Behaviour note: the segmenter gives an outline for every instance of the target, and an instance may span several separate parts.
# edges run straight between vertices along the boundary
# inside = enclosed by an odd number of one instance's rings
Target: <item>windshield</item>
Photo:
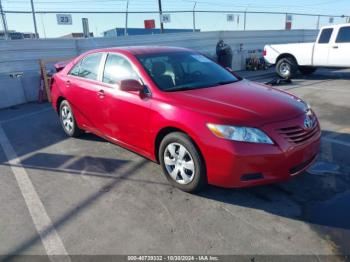
[[[225,69],[201,54],[188,52],[169,52],[169,53],[138,55],[137,58],[160,89],[164,91],[174,91],[194,89],[205,88],[231,83],[238,81],[239,79]]]

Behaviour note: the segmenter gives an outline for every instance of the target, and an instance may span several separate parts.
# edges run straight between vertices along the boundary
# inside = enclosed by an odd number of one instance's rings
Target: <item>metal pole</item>
[[[194,2],[193,13],[193,32],[197,31],[196,30],[196,21],[195,18],[196,20],[195,15],[195,10],[197,3],[197,1]]]
[[[161,0],[158,0],[159,11],[160,21],[160,32],[163,33],[164,31],[164,26],[163,24],[161,14],[162,16],[162,5]]]
[[[34,6],[33,0],[31,0],[31,9],[33,10],[31,10],[33,18],[34,27],[35,33],[36,38],[39,38],[37,27],[37,25]]]
[[[288,13],[286,13],[285,16],[285,30],[287,30],[287,25],[288,17]]]
[[[4,31],[4,36],[5,40],[8,40],[9,39],[8,32],[6,17],[4,12],[3,9],[1,0],[0,1],[0,10],[2,22],[3,27]]]
[[[245,10],[244,15],[244,32],[246,29],[246,16],[247,12]]]
[[[45,14],[41,14],[40,18],[41,16],[41,22],[43,30],[44,36],[45,40],[46,38],[46,31],[45,26],[43,20],[43,15]]]
[[[127,36],[128,22],[128,12],[129,0],[127,0],[126,7],[126,12],[125,21],[125,25],[124,36]]]
[[[317,28],[315,29],[319,29],[320,25],[320,16],[318,16],[317,23]]]

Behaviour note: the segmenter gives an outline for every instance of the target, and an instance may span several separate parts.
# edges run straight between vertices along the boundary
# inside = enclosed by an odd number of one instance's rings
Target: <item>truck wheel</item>
[[[300,72],[304,75],[310,75],[314,73],[317,69],[318,68],[307,66],[301,66],[298,68]]]
[[[292,58],[289,57],[285,58],[279,59],[276,65],[276,73],[281,77],[288,80],[294,77],[297,71],[297,64],[295,60]]]

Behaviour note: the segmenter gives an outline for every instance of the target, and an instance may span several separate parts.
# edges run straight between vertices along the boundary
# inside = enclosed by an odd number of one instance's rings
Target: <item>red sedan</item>
[[[225,187],[241,187],[265,184],[285,180],[301,173],[311,165],[319,151],[320,141],[320,129],[318,121],[313,111],[304,101],[288,93],[267,86],[242,79],[231,71],[222,67],[199,53],[188,49],[164,47],[127,47],[95,50],[83,54],[69,63],[53,77],[51,95],[53,107],[57,110],[63,129],[68,136],[77,137],[86,130],[159,163],[170,183],[185,191],[194,192],[209,184]]]

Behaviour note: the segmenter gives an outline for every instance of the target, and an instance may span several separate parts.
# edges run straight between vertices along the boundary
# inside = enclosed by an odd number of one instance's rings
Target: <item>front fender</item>
[[[213,135],[206,126],[208,122],[213,122],[214,120],[211,121],[211,117],[201,113],[189,109],[160,102],[153,105],[153,114],[150,121],[151,121],[152,130],[151,137],[152,145],[150,145],[153,149],[154,147],[153,154],[154,159],[156,159],[157,148],[154,148],[158,136],[160,132],[166,128],[172,128],[177,129],[185,133],[190,136],[201,152],[202,152],[205,145],[206,138]]]

